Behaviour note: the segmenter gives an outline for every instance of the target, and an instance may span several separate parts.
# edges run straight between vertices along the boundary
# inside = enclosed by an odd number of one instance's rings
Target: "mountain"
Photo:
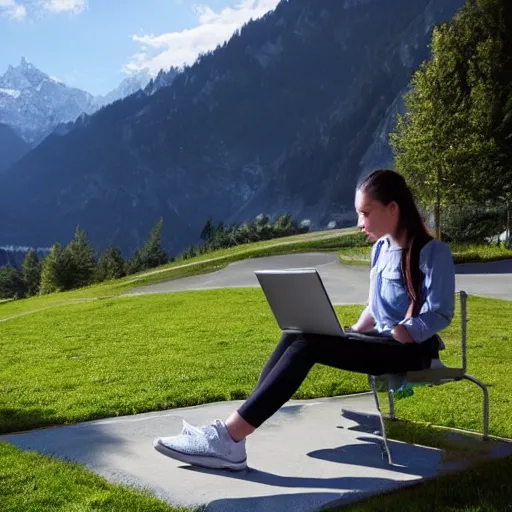
[[[97,109],[126,97],[146,87],[152,79],[149,70],[145,69],[127,77],[114,89],[104,96],[97,96],[94,101],[96,108]]]
[[[333,220],[340,225],[354,223],[353,200],[354,186],[364,167],[387,157],[386,125],[413,72],[429,55],[428,47],[434,25],[452,17],[464,0],[317,0],[310,2],[287,0],[259,20],[250,22],[217,50],[199,57],[195,64],[177,75],[171,84],[149,95],[141,91],[78,120],[66,133],[54,134],[0,176],[0,244],[47,246],[55,241],[68,242],[79,223],[99,251],[115,244],[128,254],[142,243],[159,217],[164,219],[163,243],[172,255],[198,240],[200,230],[209,216],[227,223],[242,221],[263,212],[272,216],[289,211],[297,219],[309,218],[315,227],[324,227]]]
[[[93,96],[85,91],[69,87],[58,80],[49,76],[38,69],[22,57],[19,65],[15,67],[9,66],[5,74],[0,77],[0,121],[16,129],[26,141],[33,144],[39,142],[58,124],[74,120],[82,112],[94,112]]]
[[[20,159],[23,155],[29,151],[30,147],[14,130],[13,128],[6,124],[0,123],[0,172],[7,168]]]
[[[162,87],[166,87],[171,85],[176,77],[179,73],[179,70],[177,68],[171,67],[169,71],[165,71],[161,69],[155,78],[150,80],[143,91],[147,94],[153,94]]]

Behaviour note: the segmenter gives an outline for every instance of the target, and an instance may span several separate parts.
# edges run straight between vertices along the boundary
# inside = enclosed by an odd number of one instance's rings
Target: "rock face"
[[[93,96],[85,91],[69,87],[39,70],[23,57],[17,67],[10,66],[0,80],[0,122],[10,125],[29,143],[33,145],[39,142],[58,124],[73,121],[83,112],[92,113],[95,109]]]
[[[104,96],[96,96],[93,103],[96,108],[97,109],[122,99],[142,89],[146,88],[151,80],[151,76],[147,70],[143,70],[135,74],[129,76],[122,80],[120,84],[114,89]]]
[[[22,157],[26,153],[30,150],[30,145],[23,140],[15,131],[13,128],[6,124],[0,123],[0,173]]]
[[[0,244],[49,246],[53,241],[68,242],[79,223],[99,251],[116,244],[126,254],[142,243],[157,219],[164,217],[164,245],[172,255],[196,241],[208,216],[228,223],[242,221],[263,212],[271,216],[290,211],[297,219],[308,218],[319,228],[334,220],[340,224],[353,222],[353,189],[360,174],[391,158],[386,136],[413,71],[429,56],[428,47],[433,26],[452,17],[464,0],[317,0],[310,2],[287,0],[260,20],[250,22],[222,47],[199,58],[196,63],[173,78],[172,84],[148,94],[142,91],[75,122],[60,133],[53,134],[0,177]]]

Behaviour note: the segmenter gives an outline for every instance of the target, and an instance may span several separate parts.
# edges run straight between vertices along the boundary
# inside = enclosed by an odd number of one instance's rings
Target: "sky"
[[[117,86],[126,76],[146,68],[154,75],[162,68],[191,64],[199,54],[212,49],[229,38],[235,30],[251,19],[259,18],[278,4],[278,0],[0,0],[0,76],[4,74],[9,65],[18,66],[22,56],[42,71],[72,86],[85,90],[95,95],[105,94]]]

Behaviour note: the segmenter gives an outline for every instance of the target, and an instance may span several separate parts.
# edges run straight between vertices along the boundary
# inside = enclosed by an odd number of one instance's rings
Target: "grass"
[[[263,363],[275,345],[279,333],[260,289],[234,289],[99,300],[87,303],[80,303],[11,320],[2,325],[0,381],[0,429],[5,432],[42,426],[233,398],[244,398],[253,388]],[[34,454],[20,452],[9,445],[0,443],[0,511],[59,510],[171,510],[147,496],[111,485],[81,468]],[[512,461],[508,459],[478,467],[457,477],[450,476],[349,508],[366,512],[395,509],[417,511],[476,512],[505,510],[512,497],[509,481],[512,474]],[[512,302],[471,297],[469,301],[469,371],[489,385],[491,396],[491,434],[511,437],[510,395],[507,383],[512,352],[512,336],[506,320],[512,315]],[[439,442],[439,433],[430,427],[431,423],[477,430],[481,428],[480,394],[476,388],[464,383],[454,383],[435,388],[417,388],[414,396],[396,403],[398,416],[411,421],[390,424],[391,437],[432,445]],[[297,398],[327,396],[367,390],[366,376],[317,366],[297,394]],[[443,358],[447,363],[456,364],[459,358],[457,337],[458,317],[444,335],[448,348]],[[352,322],[360,312],[361,306],[343,306],[336,308],[344,322]]]
[[[182,509],[172,508],[145,492],[107,483],[104,479],[86,470],[82,466],[53,459],[49,457],[31,452],[25,452],[5,443],[0,443],[0,511],[5,512],[92,512],[177,512]]]
[[[489,245],[459,244],[450,244],[455,262],[456,264],[467,263],[476,263],[496,261],[505,259],[512,258],[512,249],[508,249],[503,246]],[[344,247],[339,250],[339,258],[341,263],[348,264],[357,264],[370,265],[371,250],[371,246],[361,246],[359,247]]]
[[[315,240],[314,233],[291,238],[284,243],[271,241],[221,251],[138,275],[76,291],[18,301],[0,302],[0,319],[29,312],[33,313],[0,324],[0,433],[221,400],[245,398],[252,391],[264,362],[276,344],[279,332],[260,289],[234,289],[132,297],[115,297],[137,286],[218,269],[237,259],[294,252],[340,250],[340,258],[369,260],[369,248],[352,247],[355,237],[330,232]],[[0,510],[8,512],[59,510],[82,511],[103,510],[168,511],[173,510],[145,493],[115,486],[77,466],[32,453],[21,452],[9,445],[0,442]],[[462,474],[449,476],[343,509],[349,511],[373,512],[383,510],[474,512],[512,510],[512,458],[483,464]],[[512,333],[506,319],[512,317],[512,302],[471,297],[469,303],[469,372],[488,384],[491,397],[491,434],[512,438],[511,398],[507,386],[512,355]],[[431,424],[481,431],[480,390],[467,383],[454,383],[435,388],[416,388],[414,396],[396,403],[397,416],[409,420],[390,424],[390,437],[436,446],[443,438]],[[329,396],[368,390],[365,376],[316,366],[296,395],[296,399]],[[512,257],[512,253],[461,245],[453,248],[456,260],[479,261]],[[448,347],[442,358],[448,365],[459,362],[458,317],[444,334]],[[354,321],[361,310],[360,306],[336,307],[345,324]]]
[[[31,428],[224,400],[246,398],[252,390],[265,361],[275,346],[280,332],[260,289],[236,289],[163,294],[100,300],[76,304],[15,319],[2,324],[0,375],[0,433]],[[319,367],[313,373],[298,395],[302,397],[326,396],[366,390],[366,378]],[[348,322],[355,320],[362,307],[354,306],[344,311]]]
[[[512,490],[510,484],[512,477],[512,457],[500,460],[486,461],[469,470],[418,484],[404,490],[377,496],[365,501],[336,510],[346,512],[381,512],[393,510],[408,512],[504,512],[512,510]]]
[[[0,384],[0,428],[4,432],[41,426],[232,398],[244,398],[254,386],[263,363],[275,345],[279,333],[260,289],[234,289],[98,300],[90,303],[80,303],[11,320],[2,325]],[[39,455],[20,452],[9,445],[0,444],[0,511],[77,510],[171,510],[146,495],[114,486],[80,468]],[[476,468],[458,477],[448,477],[355,506],[349,510],[368,512],[379,510],[427,510],[427,504],[436,504],[431,509],[449,512],[476,512],[505,510],[512,499],[509,481],[512,474],[512,461],[508,459]],[[512,354],[511,334],[506,321],[512,314],[512,302],[471,297],[469,303],[469,371],[489,384],[491,395],[491,433],[511,437],[510,397],[506,383]],[[464,383],[454,383],[431,389],[417,388],[414,396],[397,402],[397,415],[406,419],[426,422],[427,427],[405,421],[391,424],[391,436],[434,445],[440,437],[427,426],[431,423],[479,430],[481,423],[478,390]],[[365,376],[317,366],[296,395],[300,398],[342,394],[368,389]],[[458,359],[457,318],[444,335],[448,347],[444,360],[455,365]],[[360,306],[336,308],[344,322],[352,322],[361,310]]]
[[[262,367],[275,345],[280,333],[261,291],[257,288],[216,290],[107,299],[75,304],[14,319],[2,324],[0,387],[0,431],[4,432],[112,416],[232,399],[243,399],[252,391]],[[512,317],[512,302],[471,297],[469,304],[469,372],[489,384],[492,402],[491,433],[512,438],[512,420],[509,415],[511,401],[507,384],[512,353],[512,334],[506,319]],[[434,388],[417,388],[414,397],[398,402],[397,411],[402,417],[448,426],[479,430],[481,425],[478,388],[469,384],[457,383]],[[296,396],[302,398],[337,395],[367,390],[366,377],[319,366],[313,371]],[[449,347],[443,358],[448,364],[457,364],[460,356],[457,338],[458,318],[444,334]],[[361,310],[361,306],[337,307],[344,323],[354,322]]]

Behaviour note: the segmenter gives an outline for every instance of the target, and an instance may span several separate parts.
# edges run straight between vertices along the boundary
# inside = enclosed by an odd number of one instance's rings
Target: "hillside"
[[[164,243],[171,256],[196,241],[207,217],[228,223],[245,220],[263,212],[274,215],[289,211],[296,218],[311,218],[314,227],[324,227],[333,219],[340,225],[353,224],[353,188],[366,162],[389,161],[387,142],[379,145],[383,124],[409,81],[412,72],[428,57],[428,45],[433,25],[451,17],[463,0],[396,0],[378,1],[330,0],[282,1],[273,12],[247,25],[216,51],[200,57],[195,64],[178,75],[169,87],[163,87],[151,95],[135,94],[90,116],[82,116],[69,131],[51,136],[0,177],[0,244],[48,246],[55,241],[68,242],[78,223],[88,234],[93,244],[101,250],[113,244],[121,247],[125,255],[141,244],[158,218],[164,217]]]

